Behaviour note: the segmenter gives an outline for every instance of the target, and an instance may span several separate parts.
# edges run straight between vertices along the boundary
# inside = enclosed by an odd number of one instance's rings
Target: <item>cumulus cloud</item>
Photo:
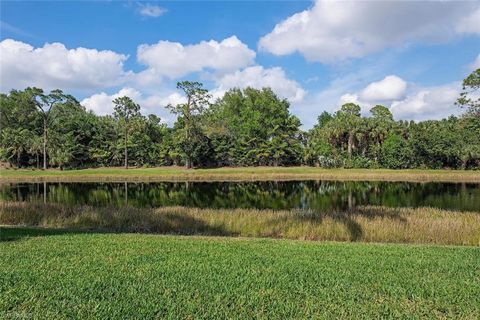
[[[250,49],[234,35],[219,42],[214,40],[207,41],[203,41],[197,44],[187,45],[183,45],[177,42],[161,41],[152,45],[142,44],[137,49],[137,55],[138,61],[148,67],[147,71],[142,75],[144,79],[148,76],[152,79],[159,76],[166,76],[170,78],[177,78],[188,74],[192,72],[197,72],[207,70],[212,70],[220,72],[227,72],[236,70],[247,66],[253,64],[256,54],[253,50]]]
[[[147,95],[133,88],[125,87],[120,90],[116,93],[110,95],[104,92],[98,93],[82,100],[81,104],[98,115],[108,115],[113,113],[114,109],[113,100],[118,97],[127,96],[133,99],[135,102],[140,104],[142,114],[156,114],[160,116],[163,122],[172,123],[174,118],[165,107],[170,104],[174,105],[186,102],[186,98],[177,92],[170,92],[163,95],[157,94]]]
[[[82,100],[81,104],[98,115],[105,115],[113,113],[114,107],[113,100],[119,97],[127,96],[138,102],[137,100],[141,97],[141,93],[135,89],[131,88],[122,88],[120,91],[112,95],[108,95],[107,93],[103,92],[96,94]]]
[[[260,66],[252,66],[223,76],[216,81],[218,86],[214,91],[215,96],[220,96],[229,89],[237,87],[242,88],[251,87],[260,89],[265,87],[269,87],[280,96],[289,100],[292,102],[300,102],[304,97],[305,91],[295,80],[288,79],[283,69],[279,67],[267,68]]]
[[[368,115],[371,108],[377,104],[382,104],[388,107],[396,119],[413,120],[438,119],[444,118],[453,114],[458,115],[462,111],[454,104],[459,95],[461,86],[459,82],[452,83],[440,86],[420,87],[413,84],[408,84],[402,79],[396,76],[387,76],[381,81],[372,83],[358,93],[345,93],[340,97],[338,105],[350,102],[361,105],[363,115]],[[397,83],[397,86],[391,86],[392,83]],[[384,80],[395,78],[397,79],[386,81]]]
[[[441,86],[420,88],[408,96],[404,100],[394,101],[391,105],[390,110],[395,117],[401,119],[412,119],[416,120],[435,119],[439,119],[447,117],[453,114],[456,115],[461,113],[460,107],[454,105],[454,104],[460,93],[460,83],[453,83]]]
[[[139,3],[138,6],[138,11],[142,16],[151,17],[158,17],[162,15],[167,12],[167,10],[157,5]]]
[[[404,80],[394,75],[388,75],[383,80],[369,84],[360,94],[360,99],[368,101],[382,101],[397,100],[403,98],[406,90],[407,84]]]
[[[344,59],[361,57],[388,47],[418,41],[434,42],[445,41],[455,36],[468,33],[480,34],[480,2],[440,1],[425,1],[421,2],[411,1],[339,1],[317,0],[312,8],[293,15],[275,26],[272,31],[260,39],[259,48],[277,55],[284,55],[298,52],[305,56],[307,60],[328,63]]]
[[[67,49],[62,43],[47,43],[42,47],[36,48],[26,43],[10,39],[6,39],[0,42],[1,91],[5,91],[14,88],[23,88],[29,86],[36,86],[44,88],[81,89],[89,88],[108,87],[122,83],[131,73],[124,70],[124,63],[128,56],[108,50],[89,49],[80,47],[73,49]]]
[[[358,105],[362,105],[365,104],[365,103],[359,100],[358,94],[346,93],[341,96],[339,100],[340,102],[338,106],[338,108],[344,104],[349,103],[353,103]]]

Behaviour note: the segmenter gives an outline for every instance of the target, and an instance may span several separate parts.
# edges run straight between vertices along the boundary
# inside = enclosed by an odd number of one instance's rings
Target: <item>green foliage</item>
[[[480,88],[480,68],[478,68],[469,75],[463,82],[463,90],[460,95],[456,103],[458,105],[462,107],[466,107],[468,115],[475,117],[480,117],[480,96],[478,92]]]
[[[394,133],[387,137],[381,147],[380,154],[380,162],[383,167],[393,169],[400,169],[409,168],[411,165],[410,161],[413,159],[413,153],[409,146],[407,142],[398,135]]]
[[[301,143],[300,120],[289,113],[289,103],[285,100],[280,99],[269,89],[259,90],[247,87],[245,90],[233,89],[229,91],[211,107],[206,116],[206,134],[211,139],[215,152],[217,161],[223,166],[280,165],[293,165],[301,163],[303,148]]]
[[[270,89],[231,89],[215,102],[211,104],[211,96],[200,82],[180,81],[176,87],[184,93],[185,103],[167,107],[178,118],[170,129],[155,115],[144,116],[140,112],[140,106],[128,97],[117,97],[113,115],[99,116],[87,111],[75,98],[58,90],[52,90],[48,95],[38,88],[28,88],[23,91],[13,90],[8,94],[0,94],[0,159],[16,167],[40,167],[43,161],[45,168],[48,162],[59,168],[82,168],[104,166],[142,166],[183,165],[187,167],[240,166],[284,166],[307,165],[329,168],[435,168],[480,169],[480,117],[474,111],[478,102],[473,91],[478,90],[479,69],[464,80],[465,93],[458,101],[471,108],[462,118],[452,117],[438,121],[411,122],[394,120],[390,111],[386,106],[376,105],[370,110],[371,116],[362,116],[360,106],[349,102],[332,114],[324,112],[319,116],[317,124],[307,132],[302,132],[300,120],[290,113],[288,101],[280,98]]]
[[[166,106],[170,111],[178,116],[176,127],[176,145],[182,156],[186,167],[190,168],[195,165],[202,165],[207,164],[203,161],[210,158],[210,149],[208,141],[201,127],[202,116],[205,110],[210,105],[209,100],[211,97],[206,89],[203,88],[203,84],[196,82],[184,81],[177,83],[177,89],[181,89],[186,97],[187,102],[178,104],[174,106],[170,105]]]
[[[125,168],[128,168],[128,148],[131,141],[130,141],[128,136],[131,129],[131,122],[140,116],[140,106],[137,104],[130,98],[126,96],[122,96],[124,97],[119,97],[113,100],[114,106],[114,116],[119,122],[119,126],[123,128],[123,138],[124,136],[123,143],[118,146],[124,148],[124,164]]]

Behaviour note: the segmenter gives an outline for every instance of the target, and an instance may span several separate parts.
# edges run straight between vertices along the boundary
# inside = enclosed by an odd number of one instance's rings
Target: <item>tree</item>
[[[480,117],[480,96],[477,92],[480,88],[480,67],[474,71],[466,78],[463,81],[463,90],[460,94],[460,96],[457,100],[456,104],[462,107],[467,107],[467,114],[476,117]]]
[[[373,140],[374,144],[373,153],[375,162],[378,162],[378,158],[381,147],[385,139],[392,129],[394,125],[393,115],[387,107],[381,105],[377,105],[370,109],[372,116],[370,120],[370,135]]]
[[[290,114],[288,101],[280,98],[269,88],[259,89],[249,88],[243,89],[230,89],[224,96],[211,106],[205,116],[206,120],[206,134],[211,139],[218,165],[236,166],[241,165],[285,165],[300,164],[302,160],[302,146],[300,126],[300,122],[298,118]]]
[[[209,104],[209,100],[211,97],[206,89],[204,89],[202,83],[198,82],[183,81],[177,83],[177,88],[183,91],[188,102],[175,105],[168,105],[167,108],[174,114],[178,115],[182,118],[184,135],[183,148],[186,168],[192,168],[192,155],[194,147],[192,139],[193,135],[198,135],[198,124],[195,120],[201,115]]]
[[[323,111],[318,117],[317,120],[317,124],[315,124],[315,127],[322,128],[326,126],[333,118],[333,116],[329,113],[327,111]]]
[[[48,132],[50,117],[50,112],[55,105],[60,103],[64,103],[72,101],[78,103],[74,97],[70,95],[64,94],[60,89],[53,90],[47,95],[43,93],[45,92],[41,89],[33,87],[34,88],[29,87],[25,91],[31,100],[41,113],[43,121],[43,170],[47,169],[47,152]]]
[[[140,116],[140,108],[139,104],[135,103],[132,99],[126,96],[122,96],[124,97],[119,97],[113,100],[114,106],[114,115],[117,120],[123,125],[124,131],[124,163],[125,169],[128,169],[128,134],[129,130],[130,122],[133,118]]]
[[[348,138],[347,145],[348,155],[350,159],[352,157],[353,149],[355,149],[355,135],[359,128],[359,124],[361,119],[360,114],[360,106],[353,103],[347,103],[342,105],[341,109],[336,113],[336,117],[339,121],[338,125],[340,125],[346,130]]]
[[[155,115],[141,115],[139,106],[127,97],[115,99],[115,115],[99,116],[83,107],[73,97],[56,89],[48,94],[37,88],[28,88],[24,90],[12,90],[7,94],[0,94],[0,161],[19,167],[40,167],[50,165],[62,168],[82,168],[96,166],[129,166],[185,165],[189,167],[210,166],[281,166],[305,164],[330,167],[367,168],[374,167],[480,169],[480,115],[470,108],[466,116],[416,122],[401,120],[396,122],[388,108],[378,105],[372,108],[370,117],[362,117],[357,104],[345,104],[334,115],[324,112],[318,117],[318,123],[308,132],[302,132],[300,120],[289,112],[289,102],[279,97],[269,88],[231,89],[210,106],[208,93],[198,82],[182,82],[177,85],[185,94],[185,103],[169,107],[178,117],[173,127],[168,127]],[[467,94],[458,99],[478,107],[478,70],[464,81]]]
[[[0,94],[0,149],[1,157],[12,165],[20,166],[29,165],[29,159],[28,154],[30,146],[30,140],[37,134],[39,115],[35,107],[24,91],[12,90],[8,95],[4,94]]]
[[[39,136],[31,136],[29,143],[29,150],[28,148],[29,153],[36,155],[35,156],[35,160],[36,168],[39,169],[39,158],[41,153],[43,149],[43,145],[42,138]]]
[[[402,169],[409,168],[411,162],[413,157],[412,152],[408,145],[406,141],[396,134],[392,134],[387,136],[384,143],[381,147],[380,154],[380,161],[383,167],[393,169]]]
[[[331,132],[327,129],[330,128],[329,123],[333,120],[333,116],[329,112],[323,111],[317,118],[317,122],[312,129],[307,132],[307,138],[306,145],[304,151],[304,159],[305,163],[312,165],[323,165],[320,160],[327,159],[331,160],[331,156],[336,157],[336,152],[335,148],[334,143],[330,144],[330,134]]]
[[[28,143],[31,138],[31,132],[28,130],[19,128],[15,129],[7,128],[2,131],[2,141],[3,139],[2,148],[4,153],[4,157],[11,163],[15,162],[17,167],[21,167],[21,163],[22,156],[28,149]]]
[[[56,165],[62,170],[66,166],[72,161],[74,157],[73,155],[73,151],[75,147],[75,140],[71,131],[70,133],[59,135],[53,136],[51,139],[54,145],[59,146],[61,145],[62,147],[58,147],[51,150],[50,155],[50,160],[52,165]]]

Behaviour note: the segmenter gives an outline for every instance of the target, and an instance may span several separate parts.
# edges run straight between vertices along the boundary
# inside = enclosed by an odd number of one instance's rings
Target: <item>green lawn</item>
[[[261,180],[290,179],[319,179],[342,180],[380,180],[403,181],[453,181],[480,182],[480,171],[440,170],[399,170],[377,169],[326,169],[311,167],[256,167],[201,169],[192,169],[188,170],[181,167],[160,167],[156,168],[136,168],[126,170],[122,168],[106,168],[75,170],[52,170],[0,169],[0,181],[22,181],[29,182],[37,180],[54,181],[82,181],[143,180]]]
[[[256,239],[168,236],[129,234],[89,234],[6,228],[0,231],[3,240],[0,244],[0,319],[31,318],[59,319],[64,318],[120,318],[205,318],[275,319],[298,318],[433,318],[437,317],[478,319],[480,315],[480,249],[471,247],[453,247],[363,244]]]

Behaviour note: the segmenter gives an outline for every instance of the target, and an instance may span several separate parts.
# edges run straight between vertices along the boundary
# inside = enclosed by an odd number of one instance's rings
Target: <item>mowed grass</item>
[[[126,170],[122,168],[106,168],[75,170],[50,170],[0,169],[0,182],[4,182],[67,181],[73,182],[122,181],[226,181],[251,180],[373,180],[396,181],[407,181],[480,182],[480,171],[440,170],[399,170],[377,169],[326,169],[311,167],[247,167],[203,169],[192,169],[188,170],[182,167],[160,167],[156,168],[135,168]]]
[[[480,252],[479,248],[306,242],[286,240],[169,236],[130,234],[61,234],[21,229],[4,228],[1,232],[11,240],[0,242],[0,319],[32,318],[55,319],[77,318],[82,319],[149,319],[153,318],[192,319],[386,318],[453,318],[476,319],[480,318]]]
[[[355,207],[349,210],[333,210],[321,212],[309,210],[267,210],[245,209],[205,209],[182,207],[141,208],[127,207],[110,207],[70,206],[59,204],[50,204],[22,202],[0,202],[0,225],[28,226],[54,228],[61,228],[73,230],[90,230],[116,232],[127,232],[199,235],[215,235],[239,237],[260,237],[308,240],[359,241],[365,242],[414,243],[480,246],[480,212],[466,212],[443,210],[435,208],[392,208],[376,206]]]

